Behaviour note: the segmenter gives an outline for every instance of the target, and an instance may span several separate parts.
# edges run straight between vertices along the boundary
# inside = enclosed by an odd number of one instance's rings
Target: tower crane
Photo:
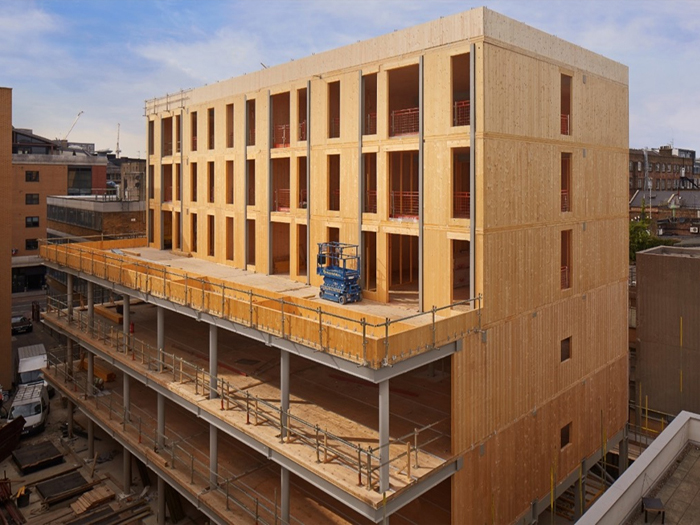
[[[80,117],[83,113],[82,109],[77,115],[72,124],[70,128],[63,138],[64,139],[61,140],[66,141],[69,135],[73,129]]]

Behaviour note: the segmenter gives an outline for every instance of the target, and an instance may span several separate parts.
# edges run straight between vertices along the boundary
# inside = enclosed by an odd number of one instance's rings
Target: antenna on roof
[[[120,123],[118,123],[117,134],[116,151],[115,149],[116,157],[117,158],[119,158],[121,152],[119,144],[120,134]]]

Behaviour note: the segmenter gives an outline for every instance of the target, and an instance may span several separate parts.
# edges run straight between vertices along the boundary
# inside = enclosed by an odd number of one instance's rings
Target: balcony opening
[[[297,121],[298,133],[298,141],[307,141],[307,89],[304,88],[297,90],[298,123]]]
[[[191,151],[197,151],[197,128],[198,124],[197,119],[197,112],[195,111],[190,113],[191,141]]]
[[[568,75],[562,74],[561,77],[561,135],[571,135],[571,126],[572,94],[572,77]]]
[[[172,249],[181,250],[180,239],[180,212],[173,212],[172,237]]]
[[[297,170],[298,200],[298,207],[301,209],[306,209],[307,207],[308,196],[307,187],[307,157],[299,157],[297,160]]]
[[[226,162],[226,204],[234,204],[234,161],[230,160]]]
[[[328,138],[340,138],[340,81],[336,81],[328,84]]]
[[[334,154],[336,155],[328,155],[328,193],[327,197],[328,201],[328,211],[340,211],[340,155]]]
[[[363,135],[375,135],[377,132],[377,73],[363,75]]]
[[[193,202],[197,202],[198,193],[197,189],[198,185],[197,174],[197,163],[194,162],[190,164],[190,193],[191,191],[190,200]]]
[[[162,211],[161,216],[163,236],[163,250],[172,250],[173,228],[173,220],[172,222],[173,213],[168,211]]]
[[[173,136],[173,120],[171,116],[166,118],[162,119],[162,156],[172,156]]]
[[[571,153],[561,153],[561,212],[571,212]]]
[[[168,164],[166,165],[162,165],[162,178],[163,198],[163,202],[172,202],[172,189],[173,182],[172,169],[172,165]]]
[[[363,237],[363,249],[362,253],[363,289],[370,291],[376,291],[377,287],[377,268],[376,263],[377,259],[376,236],[376,232],[366,231],[362,233]]]
[[[174,138],[176,146],[176,153],[180,153],[181,149],[181,118],[178,114],[175,118],[175,138]]]
[[[197,253],[197,236],[198,230],[197,217],[197,213],[191,213],[190,218],[191,216],[190,235],[190,251]]]
[[[289,223],[284,223],[272,222],[272,253],[273,261],[272,274],[290,275],[290,227]]]
[[[272,159],[272,175],[273,197],[273,211],[282,212],[289,212],[291,207],[290,196],[290,158]]]
[[[226,217],[226,229],[225,234],[226,238],[225,240],[226,248],[226,260],[230,261],[234,261],[234,221],[233,217]]]
[[[208,222],[207,227],[208,249],[208,255],[212,257],[215,256],[215,246],[216,242],[215,229],[215,215],[207,215]]]
[[[272,108],[272,148],[285,148],[290,146],[290,93],[286,92],[271,96]]]
[[[208,108],[208,149],[215,149],[215,108]]]
[[[148,242],[152,244],[154,241],[154,237],[155,223],[154,225],[155,217],[154,210],[149,208],[148,213]]]
[[[456,55],[451,58],[452,86],[452,126],[465,126],[470,125],[470,56],[468,52],[464,54]]]
[[[226,138],[227,142],[226,144],[227,148],[234,148],[234,104],[226,104]]]
[[[363,209],[364,213],[377,213],[377,153],[367,153],[363,154],[364,170],[364,205]]]
[[[308,249],[307,240],[307,227],[304,223],[303,225],[297,225],[297,270],[298,276],[307,276],[308,271],[307,260],[307,253]]]
[[[246,111],[247,119],[246,128],[247,146],[254,146],[256,142],[255,123],[256,111],[255,100],[248,100],[246,103]]]
[[[153,199],[155,198],[154,175],[154,167],[153,165],[149,165],[148,176],[148,191],[149,199]]]
[[[246,160],[247,164],[247,197],[246,206],[254,206],[256,193],[255,188],[255,159]]]
[[[418,301],[418,238],[410,235],[389,234],[389,260],[390,264],[389,281],[389,294],[390,302],[412,305],[416,305]]]
[[[562,290],[571,288],[571,262],[572,255],[571,251],[572,237],[572,230],[561,231],[561,288]]]
[[[207,195],[209,203],[215,203],[215,163],[211,160],[207,165],[207,189],[208,187]]]
[[[568,361],[571,357],[571,337],[568,337],[561,340],[560,345],[560,362]]]
[[[451,303],[470,300],[470,242],[463,240],[452,240],[452,290]]]
[[[453,199],[452,214],[452,218],[470,218],[470,152],[469,148],[456,148],[452,150],[452,182],[453,190],[452,195]]]
[[[416,64],[389,71],[389,133],[390,137],[418,134],[419,130],[419,117],[420,113],[419,102],[419,66]]]
[[[181,165],[176,163],[175,168],[175,177],[173,183],[175,190],[175,200],[180,201],[181,199]]]
[[[256,229],[255,220],[248,219],[246,220],[247,234],[247,255],[246,264],[248,265],[255,266],[256,262]]]
[[[327,230],[327,236],[328,242],[340,242],[340,238],[339,234],[340,230],[338,227],[328,227]]]
[[[148,125],[148,155],[153,155],[154,151],[154,129],[155,123],[153,120],[149,120]]]
[[[389,154],[390,174],[390,217],[396,219],[402,219],[417,220],[419,215],[418,166],[418,151],[408,151],[406,152],[394,152]]]

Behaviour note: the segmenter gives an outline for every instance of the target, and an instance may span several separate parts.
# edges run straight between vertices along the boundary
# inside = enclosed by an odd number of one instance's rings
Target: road
[[[31,307],[33,301],[39,302],[44,310],[46,305],[46,292],[42,290],[38,290],[36,291],[32,291],[12,294],[12,315],[24,315],[27,317],[31,317],[32,308]]]

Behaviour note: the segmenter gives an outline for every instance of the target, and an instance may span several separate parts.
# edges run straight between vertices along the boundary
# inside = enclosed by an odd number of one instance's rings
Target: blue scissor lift
[[[362,296],[359,282],[360,276],[358,246],[337,242],[318,243],[317,268],[317,274],[324,276],[324,282],[320,289],[319,297],[342,304],[362,301]]]

